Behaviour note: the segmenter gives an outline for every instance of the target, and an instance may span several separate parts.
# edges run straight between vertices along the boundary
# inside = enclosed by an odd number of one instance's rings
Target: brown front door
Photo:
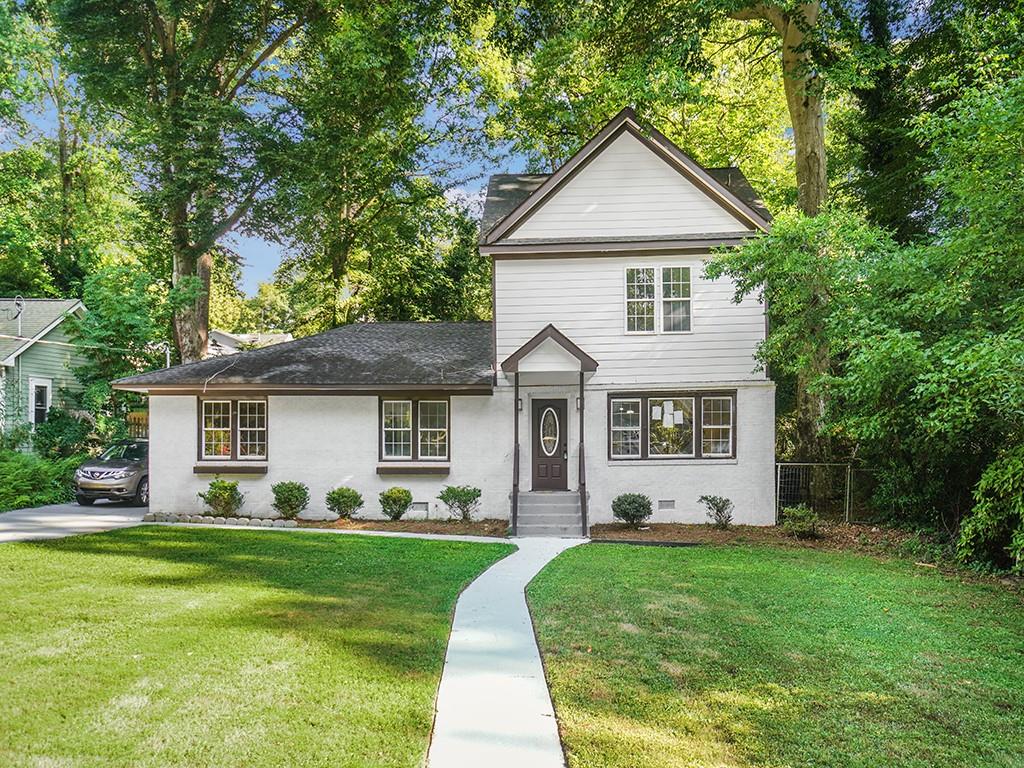
[[[567,490],[567,451],[568,439],[566,417],[567,404],[565,399],[557,400],[532,400],[532,429],[533,433],[532,450],[533,461],[532,476],[533,480],[532,485],[533,490]]]

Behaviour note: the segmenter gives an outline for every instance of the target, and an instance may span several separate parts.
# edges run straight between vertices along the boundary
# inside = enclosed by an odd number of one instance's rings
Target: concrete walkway
[[[0,514],[0,543],[29,540],[59,538],[72,535],[99,532],[140,524],[147,509],[99,502],[91,507],[83,507],[73,503],[52,505],[28,509],[14,510]]]
[[[463,593],[458,600],[437,701],[434,729],[428,757],[428,768],[503,767],[564,768],[565,763],[553,709],[525,597],[525,586],[551,559],[568,548],[583,543],[584,539],[520,538],[513,541],[520,549],[483,573]]]

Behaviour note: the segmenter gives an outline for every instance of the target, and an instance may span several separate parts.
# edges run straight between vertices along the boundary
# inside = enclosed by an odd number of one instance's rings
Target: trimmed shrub
[[[47,460],[33,454],[0,448],[0,512],[16,509],[68,502],[74,498],[73,482],[75,470],[88,457],[76,456],[54,460]]]
[[[817,528],[819,520],[817,513],[806,505],[802,504],[797,506],[784,508],[782,512],[782,529],[785,534],[799,539],[810,539],[817,538],[818,534]]]
[[[217,517],[235,517],[244,503],[245,496],[240,492],[236,481],[228,481],[215,477],[210,483],[207,492],[198,492],[198,496]]]
[[[310,499],[308,487],[303,483],[291,481],[284,481],[272,485],[271,489],[274,496],[273,507],[284,519],[293,519],[307,507]]]
[[[472,521],[473,514],[480,506],[481,489],[469,486],[446,486],[438,498],[448,509],[450,516],[459,518],[464,521]]]
[[[645,495],[636,493],[627,493],[617,496],[612,503],[612,511],[615,518],[635,527],[638,527],[652,515],[652,503],[650,498]]]
[[[328,492],[326,496],[326,505],[329,510],[340,518],[347,519],[363,507],[364,501],[360,493],[351,488],[345,487],[339,487]]]
[[[401,487],[393,487],[384,491],[379,494],[379,501],[385,516],[394,521],[399,520],[407,511],[411,505],[413,498],[412,494],[408,489]]]
[[[732,514],[734,510],[734,505],[730,500],[722,496],[710,495],[702,495],[697,500],[706,506],[706,513],[715,528],[725,530],[729,528],[732,522]]]

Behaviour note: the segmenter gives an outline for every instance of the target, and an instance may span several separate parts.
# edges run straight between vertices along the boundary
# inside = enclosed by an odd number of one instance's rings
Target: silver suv
[[[149,502],[148,457],[148,442],[144,440],[127,440],[114,443],[98,457],[84,462],[75,472],[75,497],[79,505],[92,505],[97,499],[129,501],[138,506],[147,506]]]

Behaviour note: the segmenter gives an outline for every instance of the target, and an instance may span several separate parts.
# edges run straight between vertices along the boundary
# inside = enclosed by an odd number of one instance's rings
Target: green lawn
[[[966,584],[905,562],[883,562],[861,555],[770,547],[704,547],[675,549],[593,544],[564,552],[537,577],[527,590],[571,767],[746,766],[943,766],[1024,766],[1024,602],[997,584]]]
[[[107,766],[255,767],[262,766],[415,766],[423,764],[454,603],[462,587],[493,562],[513,550],[513,546],[288,532],[143,527],[46,543],[0,545],[0,766],[48,768]]]

